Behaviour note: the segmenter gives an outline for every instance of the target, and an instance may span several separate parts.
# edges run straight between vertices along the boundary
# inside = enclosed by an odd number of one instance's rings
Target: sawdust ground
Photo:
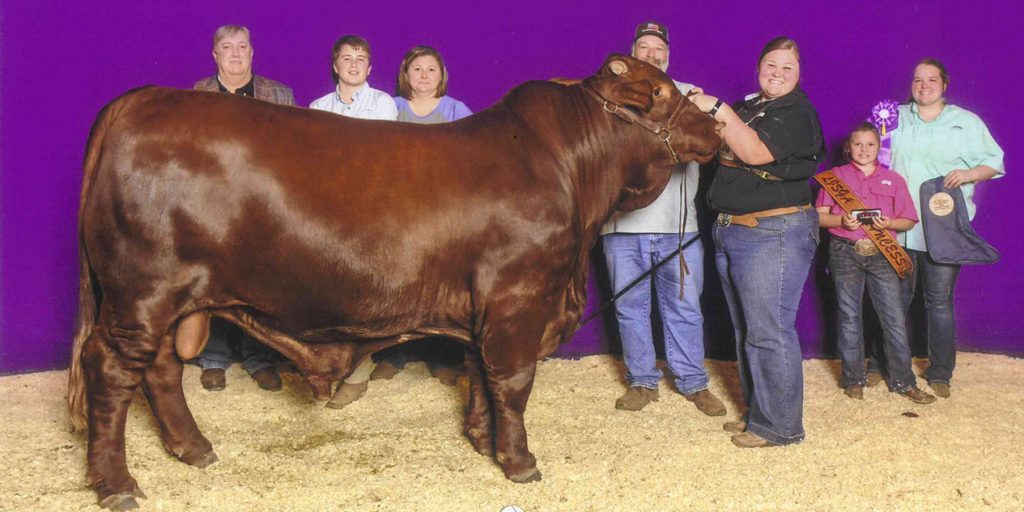
[[[130,412],[127,437],[128,466],[149,498],[140,501],[143,510],[223,511],[228,510],[461,511],[497,512],[513,503],[525,511],[744,510],[1024,510],[1024,391],[1024,360],[996,355],[961,353],[952,398],[923,407],[879,388],[867,389],[863,402],[845,398],[837,385],[838,363],[827,359],[804,362],[806,442],[794,446],[752,450],[735,449],[722,427],[723,420],[738,417],[740,410],[734,363],[707,361],[714,391],[727,400],[728,417],[706,418],[663,380],[660,400],[639,413],[614,410],[613,401],[623,390],[621,362],[609,355],[541,362],[526,417],[530,443],[544,476],[541,482],[519,486],[506,480],[493,460],[476,454],[461,434],[461,410],[467,392],[464,378],[458,387],[444,387],[417,362],[390,381],[373,381],[365,398],[341,411],[330,410],[313,401],[305,383],[289,374],[284,392],[261,392],[237,365],[228,370],[228,389],[211,394],[198,384],[199,368],[187,366],[184,385],[187,399],[202,431],[212,442],[221,461],[202,471],[179,462],[163,451],[148,407],[140,394]],[[63,399],[66,371],[0,377],[0,459],[7,468],[0,482],[0,510],[96,510],[95,494],[86,487],[84,437],[70,433]]]

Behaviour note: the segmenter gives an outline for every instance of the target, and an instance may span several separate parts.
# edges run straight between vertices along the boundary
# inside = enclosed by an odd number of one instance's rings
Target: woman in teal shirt
[[[911,90],[912,102],[899,107],[899,125],[892,135],[892,168],[906,179],[920,217],[921,209],[919,189],[924,181],[944,176],[943,185],[948,188],[958,188],[962,191],[970,219],[975,215],[973,196],[975,183],[1004,175],[1003,152],[979,117],[964,109],[946,103],[944,95],[949,85],[949,75],[944,65],[937,60],[928,58],[921,61],[915,68]],[[925,376],[936,395],[945,398],[950,394],[949,386],[955,364],[955,321],[953,305],[953,291],[961,266],[934,262],[929,255],[922,222],[900,236],[914,263],[914,274],[904,281],[904,307],[908,310],[920,275],[927,319],[927,331],[930,365]]]

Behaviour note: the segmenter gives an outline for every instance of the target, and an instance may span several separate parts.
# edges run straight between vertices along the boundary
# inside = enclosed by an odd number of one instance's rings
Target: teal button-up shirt
[[[956,169],[968,169],[983,165],[996,169],[998,178],[1005,174],[1002,150],[992,137],[987,128],[978,116],[954,105],[946,105],[937,117],[929,123],[919,118],[917,104],[899,106],[899,127],[892,132],[892,168],[906,180],[918,214],[921,219],[920,188],[925,181],[945,175]],[[927,250],[924,234],[923,223],[918,223],[910,230],[900,235],[900,241],[906,248],[921,251]],[[973,201],[974,183],[967,183],[960,186],[967,206],[969,218],[973,219],[976,209]]]

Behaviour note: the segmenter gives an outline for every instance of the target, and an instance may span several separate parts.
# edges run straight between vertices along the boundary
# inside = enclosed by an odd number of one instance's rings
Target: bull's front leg
[[[469,399],[464,411],[464,423],[463,432],[478,453],[489,456],[494,456],[494,448],[492,402],[484,376],[481,359],[477,351],[472,348],[465,351],[465,365],[469,382]]]
[[[138,507],[135,497],[145,497],[127,470],[125,444],[125,430],[127,413],[134,393],[143,377],[140,369],[130,369],[119,353],[111,347],[108,334],[98,326],[83,345],[82,366],[88,389],[88,436],[87,475],[93,489],[97,492],[100,506],[117,510],[127,510]]]
[[[536,372],[536,361],[532,359],[536,351],[532,352],[529,360],[516,363],[510,347],[506,346],[489,351],[485,348],[482,352],[483,365],[486,370],[486,380],[493,400],[495,457],[508,479],[518,483],[537,481],[541,480],[541,473],[537,467],[535,457],[528,449],[527,435],[524,422],[524,415]]]
[[[163,445],[167,451],[189,465],[203,468],[218,460],[210,442],[202,435],[187,405],[182,387],[183,364],[176,353],[172,336],[168,335],[161,340],[156,359],[143,373],[143,387],[158,424]]]

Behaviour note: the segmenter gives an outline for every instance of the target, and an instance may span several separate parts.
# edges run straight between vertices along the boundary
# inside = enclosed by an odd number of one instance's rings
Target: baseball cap
[[[653,21],[651,22],[642,23],[637,26],[634,41],[639,38],[645,35],[653,35],[659,37],[667,44],[669,43],[668,30],[664,25]]]

